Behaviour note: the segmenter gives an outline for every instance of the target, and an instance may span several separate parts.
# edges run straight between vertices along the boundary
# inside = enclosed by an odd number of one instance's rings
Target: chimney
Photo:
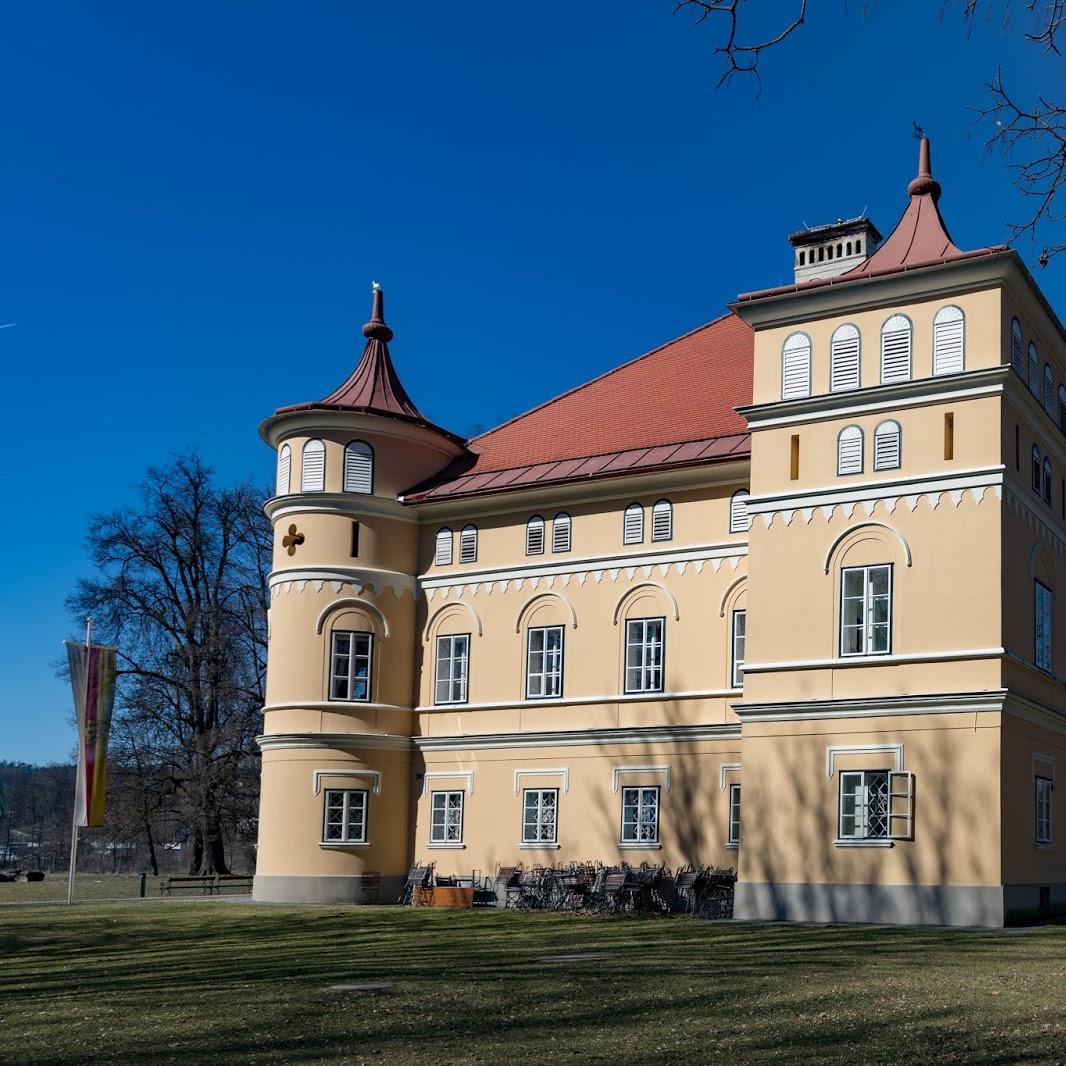
[[[794,267],[796,283],[839,276],[862,264],[874,251],[883,237],[868,217],[859,217],[810,228],[791,234],[788,238],[794,249]]]

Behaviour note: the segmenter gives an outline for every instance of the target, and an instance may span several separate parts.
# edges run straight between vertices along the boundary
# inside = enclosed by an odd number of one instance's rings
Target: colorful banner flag
[[[105,825],[104,814],[106,794],[108,740],[115,693],[116,648],[66,641],[79,736],[74,825],[94,827]]]

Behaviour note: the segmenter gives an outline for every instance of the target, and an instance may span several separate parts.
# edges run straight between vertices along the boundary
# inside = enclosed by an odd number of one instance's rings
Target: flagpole
[[[83,741],[80,725],[78,731],[78,757],[76,761],[76,783],[72,821],[72,834],[68,881],[67,905],[72,903],[78,844],[78,794],[84,787],[81,769],[83,754]],[[86,656],[84,666],[84,678],[83,707],[88,708],[88,691],[91,671],[89,661],[90,657],[93,620],[90,614],[86,619]]]

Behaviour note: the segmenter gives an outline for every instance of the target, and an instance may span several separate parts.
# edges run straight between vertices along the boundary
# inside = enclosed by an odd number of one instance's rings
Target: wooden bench
[[[202,895],[220,894],[223,887],[252,891],[252,877],[248,875],[208,875],[206,876],[173,876],[161,880],[159,885],[160,895],[171,895],[175,891],[200,889]]]

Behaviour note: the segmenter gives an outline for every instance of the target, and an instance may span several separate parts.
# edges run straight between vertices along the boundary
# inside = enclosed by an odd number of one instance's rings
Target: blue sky
[[[92,3],[6,4],[0,27],[0,319],[0,359],[8,419],[0,493],[5,562],[0,590],[0,759],[63,760],[72,749],[69,696],[50,666],[74,626],[63,599],[87,566],[83,540],[88,515],[126,504],[147,465],[196,447],[225,479],[268,478],[273,463],[255,428],[277,405],[321,397],[345,377],[360,353],[372,278],[385,286],[394,357],[407,388],[429,418],[464,434],[491,425],[717,315],[736,293],[789,279],[789,231],[867,210],[886,234],[902,210],[916,155],[912,119],[929,129],[952,237],[964,248],[997,241],[1024,210],[1000,159],[987,157],[969,111],[999,63],[1020,96],[1061,83],[1062,62],[1044,58],[991,18],[966,39],[957,13],[925,0],[873,5],[868,18],[840,3],[817,4],[807,28],[765,59],[761,96],[749,82],[718,92],[713,22],[698,28],[668,0],[600,4]],[[1038,275],[1051,301],[1064,308],[1066,262]]]

